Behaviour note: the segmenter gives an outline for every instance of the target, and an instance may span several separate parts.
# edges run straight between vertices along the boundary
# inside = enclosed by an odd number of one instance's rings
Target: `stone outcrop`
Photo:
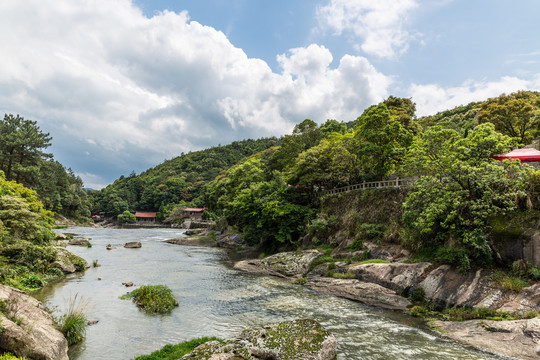
[[[75,265],[76,262],[80,264],[84,264],[84,267],[88,268],[89,266],[84,259],[81,258],[62,247],[55,247],[57,254],[56,261],[51,264],[50,267],[61,269],[64,274],[70,274],[83,269],[78,269]]]
[[[533,318],[535,319],[507,321],[473,320],[458,322],[446,322],[438,321],[433,324],[451,338],[471,344],[488,351],[509,356],[516,358],[533,360],[539,358],[535,352],[540,338],[540,318]]]
[[[348,271],[356,275],[357,279],[367,282],[371,282],[402,293],[408,288],[416,286],[422,279],[426,277],[432,267],[430,263],[424,262],[408,264],[404,263],[374,264],[353,265],[348,268]]]
[[[86,238],[82,238],[84,239],[75,239],[69,240],[68,245],[79,246],[91,247],[90,239]]]
[[[128,242],[124,244],[124,248],[141,248],[142,246],[141,242]]]
[[[262,326],[245,330],[234,338],[223,342],[211,341],[201,345],[185,356],[180,359],[218,360],[247,359],[264,359],[313,360],[335,360],[337,355],[337,345],[335,337],[329,333],[317,321],[302,319]]]
[[[307,273],[312,262],[322,255],[318,250],[307,250],[301,251],[279,253],[263,259],[244,260],[236,263],[234,267],[240,270],[261,274],[279,276],[277,277],[296,278],[302,277]]]
[[[307,287],[322,293],[333,295],[361,302],[370,305],[393,310],[406,310],[411,304],[408,299],[399,295],[394,291],[373,283],[364,282],[354,279],[345,279],[320,278],[316,279],[310,279],[306,284]]]
[[[10,352],[18,356],[39,360],[68,360],[67,352],[68,348],[67,340],[55,327],[51,316],[42,303],[20,291],[0,284],[0,290],[1,310],[0,315],[2,331],[0,333],[0,349]]]
[[[166,240],[164,242],[177,245],[196,246],[213,247],[217,247],[217,242],[210,237],[206,236],[193,236],[191,237],[183,237]]]

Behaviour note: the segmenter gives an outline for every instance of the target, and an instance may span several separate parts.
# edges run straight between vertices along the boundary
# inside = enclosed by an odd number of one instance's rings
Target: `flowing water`
[[[378,309],[348,300],[320,294],[280,279],[249,274],[234,270],[226,252],[220,249],[182,246],[165,243],[161,240],[182,236],[183,230],[173,229],[127,229],[71,228],[66,231],[92,238],[92,248],[69,246],[69,250],[91,263],[96,259],[102,266],[88,269],[85,273],[72,276],[40,291],[34,295],[60,313],[65,310],[74,296],[82,297],[88,303],[86,311],[90,320],[100,320],[97,324],[88,327],[85,342],[70,348],[70,359],[128,359],[157,350],[165,345],[204,336],[231,337],[246,327],[297,318],[311,318],[318,321],[337,337],[339,360],[368,359],[492,359],[496,357],[445,341],[426,330],[414,318],[395,312]],[[136,285],[163,284],[170,287],[180,306],[167,315],[147,315],[128,300],[120,300],[119,296],[134,288],[124,288],[121,282],[131,282]],[[121,246],[127,241],[141,241],[141,249],[126,249]],[[107,243],[117,247],[112,250],[106,250]]]

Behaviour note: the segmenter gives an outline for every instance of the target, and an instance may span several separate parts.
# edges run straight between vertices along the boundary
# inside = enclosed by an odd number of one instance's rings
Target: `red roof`
[[[207,210],[206,206],[205,208],[184,208],[183,211],[188,212],[202,212],[206,210]]]
[[[135,217],[144,218],[154,218],[158,215],[157,214],[156,212],[138,212],[138,210],[135,214]]]
[[[540,162],[540,151],[533,148],[527,148],[523,149],[516,149],[509,152],[505,154],[501,155],[494,156],[493,159],[501,161],[507,159],[518,159],[522,162]]]

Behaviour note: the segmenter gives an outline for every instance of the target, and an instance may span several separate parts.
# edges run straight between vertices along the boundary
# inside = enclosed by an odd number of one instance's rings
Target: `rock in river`
[[[268,275],[272,275],[282,277],[303,277],[306,272],[308,271],[311,264],[314,260],[321,256],[322,253],[317,250],[307,250],[303,251],[286,252],[273,255],[263,259],[257,259],[241,261],[235,264],[235,268],[244,271]]]
[[[188,359],[229,360],[236,359],[274,359],[303,360],[334,360],[337,355],[337,343],[335,337],[328,332],[317,321],[306,319],[302,319],[270,324],[245,330],[237,336],[222,343],[211,341],[201,345],[180,359]]]
[[[0,349],[11,352],[16,355],[30,359],[55,360],[68,360],[67,352],[68,348],[67,341],[61,332],[56,329],[51,316],[43,304],[34,298],[18,290],[4,285],[0,285],[0,299],[5,307],[0,314],[0,318],[3,330],[0,333]]]
[[[127,248],[141,248],[142,246],[141,242],[128,242],[124,244],[124,247]]]

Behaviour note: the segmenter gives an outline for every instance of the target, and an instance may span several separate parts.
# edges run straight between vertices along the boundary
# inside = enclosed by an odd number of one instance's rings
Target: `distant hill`
[[[273,137],[254,140],[236,141],[228,145],[215,147],[182,155],[167,161],[138,175],[134,173],[127,177],[121,177],[112,184],[101,190],[90,192],[93,198],[93,213],[105,211],[108,216],[115,216],[126,210],[133,211],[138,210],[158,212],[158,219],[163,218],[178,204],[197,206],[203,205],[200,197],[207,182],[212,180],[224,170],[254,154],[280,144],[280,139]]]

